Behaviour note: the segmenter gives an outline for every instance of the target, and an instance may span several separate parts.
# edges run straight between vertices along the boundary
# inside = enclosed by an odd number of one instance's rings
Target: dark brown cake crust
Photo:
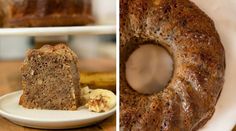
[[[0,9],[0,27],[4,26],[3,25],[4,17],[4,13],[2,9]],[[0,4],[1,6],[1,1]]]
[[[220,95],[224,82],[225,58],[224,49],[215,28],[212,20],[194,4],[188,0],[120,0],[120,36],[121,40],[120,47],[120,107],[120,124],[121,130],[133,130],[150,131],[154,130],[161,131],[189,131],[196,130],[203,126],[212,116],[214,112],[216,103]],[[163,91],[149,95],[140,94],[133,90],[128,84],[125,78],[125,64],[131,53],[141,45],[150,43],[162,46],[168,50],[174,61],[174,69],[173,76],[170,82]]]
[[[60,44],[59,45],[53,46],[46,45],[39,49],[35,49],[29,50],[26,57],[21,69],[22,79],[22,83],[23,93],[20,99],[19,104],[27,108],[47,109],[56,110],[75,110],[79,107],[80,103],[80,94],[79,81],[78,62],[78,58],[66,45]]]
[[[4,27],[33,27],[54,26],[64,26],[83,25],[90,24],[94,22],[94,19],[92,15],[91,8],[91,0],[36,0],[8,0],[10,1],[4,3],[6,15],[6,17],[4,21]]]

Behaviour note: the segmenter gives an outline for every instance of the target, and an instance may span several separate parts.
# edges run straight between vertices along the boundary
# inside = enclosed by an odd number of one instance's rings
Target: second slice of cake
[[[65,45],[61,44],[56,46],[52,46],[46,45],[39,49],[33,49],[28,52],[24,62],[21,69],[23,94],[21,96],[19,104],[26,108],[46,109],[59,110],[76,110],[80,104],[79,102],[80,100],[79,76],[78,67],[78,59],[74,52]]]

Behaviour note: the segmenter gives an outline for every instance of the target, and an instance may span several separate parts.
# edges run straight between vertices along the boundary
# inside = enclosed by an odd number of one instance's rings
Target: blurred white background
[[[91,0],[93,1],[92,5],[93,11],[93,13],[97,19],[97,22],[100,24],[115,24],[116,20],[116,0]]]

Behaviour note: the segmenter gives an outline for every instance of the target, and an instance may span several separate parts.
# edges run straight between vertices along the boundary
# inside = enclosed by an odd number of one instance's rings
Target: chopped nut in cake
[[[35,49],[29,50],[26,57],[21,69],[23,94],[21,96],[19,104],[26,108],[48,109],[57,110],[76,110],[80,104],[79,102],[80,100],[79,78],[78,65],[78,59],[76,55],[67,46],[63,44],[58,44],[60,45],[52,46],[46,45],[39,49]]]

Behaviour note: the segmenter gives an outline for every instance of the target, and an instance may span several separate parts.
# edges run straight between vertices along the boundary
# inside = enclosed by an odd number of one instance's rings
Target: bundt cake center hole
[[[173,62],[172,58],[166,49],[161,46],[150,44],[146,44],[141,46],[132,53],[129,57],[126,63],[126,79],[129,85],[136,91],[143,94],[151,94],[159,92],[163,90],[167,85],[171,78],[173,70]]]

